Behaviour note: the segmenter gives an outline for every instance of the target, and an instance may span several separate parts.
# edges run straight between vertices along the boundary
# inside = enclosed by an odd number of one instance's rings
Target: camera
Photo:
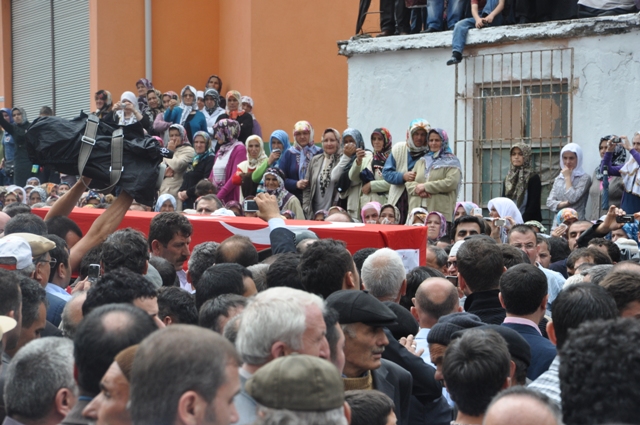
[[[619,223],[633,223],[634,221],[635,220],[633,215],[624,215],[622,216],[617,216],[616,218],[616,222]]]
[[[610,139],[612,143],[616,143],[617,144],[622,142],[621,138],[619,137],[613,137]]]
[[[244,211],[247,212],[255,212],[259,211],[257,204],[255,200],[245,200],[244,203]]]
[[[177,95],[173,95],[172,98],[172,99],[177,100],[178,100],[178,96]]]

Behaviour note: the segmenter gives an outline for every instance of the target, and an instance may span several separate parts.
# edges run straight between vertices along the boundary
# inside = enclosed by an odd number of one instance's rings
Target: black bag
[[[70,175],[82,175],[92,178],[91,187],[96,190],[111,190],[116,184],[141,204],[153,206],[159,175],[159,167],[163,158],[163,149],[153,137],[139,137],[143,132],[141,124],[136,123],[116,129],[99,120],[92,114],[91,119],[94,124],[95,137],[85,136],[88,118],[86,114],[82,113],[78,117],[68,120],[57,117],[40,117],[33,122],[26,133],[28,153],[31,161],[41,165],[50,165],[58,172]]]

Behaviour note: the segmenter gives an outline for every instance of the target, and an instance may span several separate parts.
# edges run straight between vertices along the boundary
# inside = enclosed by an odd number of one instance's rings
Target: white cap
[[[200,98],[204,99],[204,91],[197,91],[196,94],[196,99]]]
[[[218,209],[210,214],[213,216],[228,216],[235,217],[235,213],[232,211],[228,209],[224,208],[222,208]]]
[[[24,238],[12,234],[0,239],[0,258],[5,257],[14,258],[16,262],[16,267],[19,271],[30,266],[32,262],[32,251],[30,245]]]
[[[450,251],[449,256],[456,256],[458,251],[462,245],[463,243],[464,245],[465,240],[459,240],[461,241],[457,241],[453,246]]]

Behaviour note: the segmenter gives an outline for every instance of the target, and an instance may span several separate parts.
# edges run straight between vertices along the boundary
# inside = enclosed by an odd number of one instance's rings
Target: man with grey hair
[[[447,265],[448,259],[448,255],[445,250],[434,245],[428,245],[427,250],[426,265],[439,271],[446,275],[448,269]]]
[[[192,251],[188,261],[188,266],[187,277],[193,288],[195,288],[198,282],[206,270],[215,263],[215,257],[217,249],[220,244],[216,242],[204,242],[195,246]]]
[[[256,402],[245,392],[245,383],[263,366],[273,360],[293,353],[306,354],[325,359],[330,359],[329,345],[326,336],[326,326],[323,315],[325,308],[324,302],[319,296],[287,287],[274,287],[257,294],[243,312],[235,344],[244,363],[240,369],[241,392],[235,397],[234,402],[239,415],[239,425],[254,423],[256,416]]]
[[[583,276],[583,282],[590,282],[598,286],[602,280],[611,272],[614,266],[610,264],[604,264],[602,265],[595,265],[585,270],[582,270],[579,274]]]
[[[350,408],[345,401],[344,386],[338,370],[331,363],[314,356],[294,354],[276,359],[263,367],[246,383],[246,391],[258,402],[260,416],[266,416],[278,412],[288,412],[305,424],[346,425],[350,422]]]
[[[363,284],[370,294],[382,302],[387,301],[398,303],[400,299],[406,292],[406,272],[401,258],[398,253],[388,248],[382,248],[373,253],[364,261],[361,275]]]
[[[61,422],[77,402],[77,388],[73,374],[73,344],[70,340],[63,338],[44,338],[33,341],[26,345],[16,354],[8,368],[4,396],[7,416],[3,424],[46,425],[55,425]]]

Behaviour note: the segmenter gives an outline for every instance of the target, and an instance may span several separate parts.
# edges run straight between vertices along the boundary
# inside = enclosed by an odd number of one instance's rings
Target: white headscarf
[[[572,152],[576,155],[577,159],[577,164],[576,168],[572,172],[572,180],[585,174],[584,170],[582,169],[583,161],[583,153],[581,148],[578,144],[574,143],[569,143],[562,148],[560,155],[560,168],[564,169],[563,163],[562,156],[565,152]],[[564,180],[564,176],[561,172],[558,176]]]
[[[128,125],[137,122],[136,115],[132,113],[130,117],[126,118],[123,110],[116,111],[116,115],[118,118],[118,125]],[[137,108],[138,102],[137,98],[134,93],[129,91],[125,91],[121,96],[120,102],[123,103],[125,100],[129,102],[133,105],[136,110]]]
[[[640,166],[637,162],[632,155],[628,155],[629,159],[623,166],[619,171],[623,181],[626,191],[631,193],[637,196],[640,196],[640,182],[637,175]],[[634,134],[634,138],[640,135],[640,130]]]
[[[499,197],[491,199],[488,203],[488,208],[490,211],[493,207],[502,219],[509,217],[513,218],[516,224],[523,224],[524,222],[521,214],[517,206],[511,199],[503,197]]]
[[[180,95],[181,99],[180,107],[183,111],[180,120],[179,124],[184,126],[187,118],[192,111],[197,111],[197,91],[194,86],[186,85],[181,91]],[[184,93],[187,89],[192,92],[193,96],[193,104],[189,105],[184,104]]]

